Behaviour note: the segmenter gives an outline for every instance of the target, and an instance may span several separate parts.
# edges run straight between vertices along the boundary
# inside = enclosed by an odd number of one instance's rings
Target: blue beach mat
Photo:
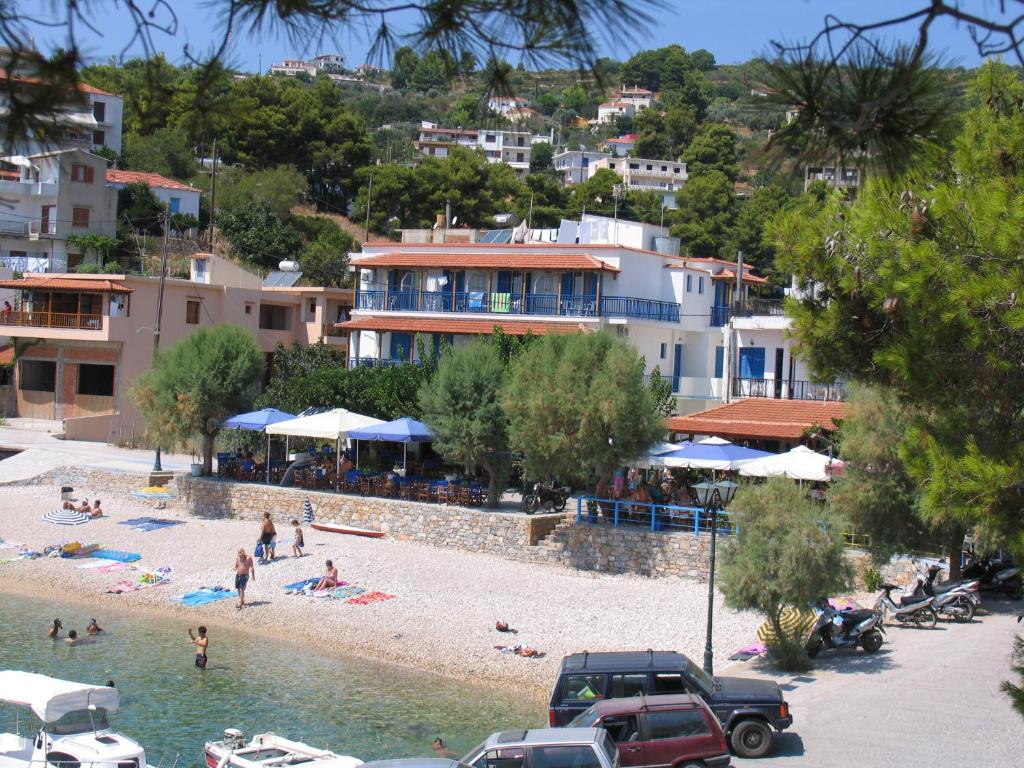
[[[144,532],[148,532],[181,524],[184,521],[147,517],[141,517],[119,522],[119,524],[130,526],[135,530]]]
[[[91,553],[92,557],[97,558],[122,562],[134,562],[140,560],[142,556],[138,553],[132,553],[124,551],[107,549],[100,549]]]
[[[303,590],[307,585],[314,586],[320,581],[320,577],[316,576],[299,581],[294,583],[283,585],[282,589],[289,590]]]
[[[221,587],[204,587],[181,596],[175,599],[180,603],[187,606],[195,607],[225,599],[238,596],[237,591]]]

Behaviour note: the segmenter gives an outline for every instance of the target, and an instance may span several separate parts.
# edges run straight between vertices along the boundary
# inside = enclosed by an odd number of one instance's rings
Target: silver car
[[[594,728],[552,728],[498,732],[494,733],[461,760],[473,768],[553,768],[619,768],[618,750],[606,730]]]

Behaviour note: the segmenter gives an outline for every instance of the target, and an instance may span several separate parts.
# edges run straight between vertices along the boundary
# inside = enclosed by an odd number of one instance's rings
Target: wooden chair
[[[361,495],[366,496],[371,495],[373,488],[372,482],[373,478],[369,476],[363,475],[359,477],[359,491]]]
[[[417,500],[419,501],[428,503],[432,501],[436,501],[437,497],[432,485],[430,482],[421,482],[416,485]]]

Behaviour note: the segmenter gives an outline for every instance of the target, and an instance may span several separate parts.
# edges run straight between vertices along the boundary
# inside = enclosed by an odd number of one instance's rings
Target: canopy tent
[[[434,438],[433,434],[427,426],[421,422],[408,417],[403,417],[396,420],[360,429],[353,430],[348,433],[349,439],[383,442],[396,442],[403,443],[403,469],[407,468],[407,450],[409,442],[431,442]]]
[[[6,670],[0,672],[0,702],[20,706],[28,706],[43,722],[52,723],[71,712],[86,709],[91,705],[112,712],[117,710],[119,705],[119,693],[116,688],[83,684],[66,681],[40,674]]]
[[[295,419],[295,415],[272,408],[265,408],[260,410],[236,415],[226,420],[224,424],[225,427],[254,431],[263,431],[268,426],[275,423]]]
[[[340,473],[340,441],[348,437],[349,432],[359,429],[384,424],[383,420],[349,411],[343,408],[337,408],[325,412],[297,418],[268,425],[265,430],[268,436],[273,434],[286,436],[286,454],[288,441],[291,436],[311,437],[321,439],[330,439],[336,441],[336,475]]]
[[[792,479],[814,481],[828,481],[843,470],[843,462],[826,455],[815,452],[804,446],[798,446],[788,452],[781,454],[774,454],[766,458],[745,464],[739,470],[741,475],[756,477],[769,477],[782,476]]]
[[[653,464],[670,467],[683,467],[724,471],[733,471],[750,462],[775,455],[770,453],[742,447],[716,437],[711,437],[697,443],[691,443],[673,452],[653,457]]]

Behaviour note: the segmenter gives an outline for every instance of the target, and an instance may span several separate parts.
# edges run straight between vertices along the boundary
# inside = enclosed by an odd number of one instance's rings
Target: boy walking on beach
[[[294,539],[292,547],[293,557],[302,557],[303,555],[302,548],[304,544],[303,532],[297,519],[293,519],[291,523],[294,533]]]
[[[245,590],[249,579],[255,580],[253,558],[247,555],[244,548],[239,548],[235,563],[235,587],[239,595],[239,602],[236,609],[241,610],[245,605]]]
[[[208,645],[207,628],[204,626],[199,626],[197,631],[199,636],[194,635],[190,627],[188,631],[192,645],[196,647],[195,660],[195,666],[200,669],[205,669],[208,660],[207,653]]]

